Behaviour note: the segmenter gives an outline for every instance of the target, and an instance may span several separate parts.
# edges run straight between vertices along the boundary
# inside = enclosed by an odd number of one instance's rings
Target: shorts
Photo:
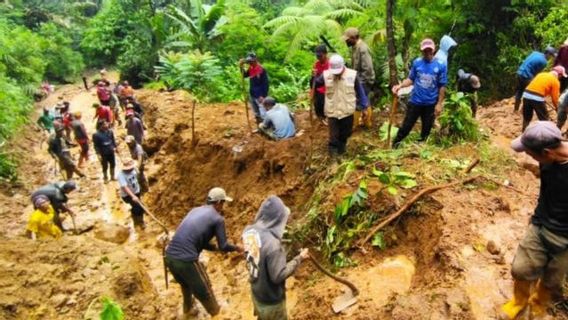
[[[80,147],[81,151],[80,155],[84,157],[88,157],[89,153],[89,145],[88,141],[86,142],[79,142],[78,140],[78,143]]]
[[[72,170],[76,168],[75,164],[73,160],[70,155],[63,155],[59,157],[59,163],[61,168],[67,170]]]

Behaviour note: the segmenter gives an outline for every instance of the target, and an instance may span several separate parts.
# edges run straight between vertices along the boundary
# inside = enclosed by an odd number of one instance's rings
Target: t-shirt
[[[50,205],[47,213],[44,212],[38,209],[34,210],[28,222],[26,229],[36,234],[38,238],[58,238],[62,236],[62,231],[55,225],[53,221],[55,214],[54,208]]]
[[[76,140],[81,142],[82,143],[86,142],[88,140],[88,136],[85,128],[83,124],[80,120],[76,119],[71,122],[71,126],[73,130],[75,137]]]
[[[167,256],[174,259],[189,262],[198,260],[200,254],[203,249],[212,250],[217,249],[209,243],[214,236],[217,237],[218,249],[225,252],[236,250],[236,247],[227,242],[224,219],[211,205],[205,205],[191,210],[186,216],[178,227],[173,237],[166,250]]]
[[[295,136],[295,127],[288,109],[285,105],[278,104],[268,111],[267,111],[265,119],[263,123],[265,126],[274,128],[273,134],[276,138],[281,139],[289,138]]]
[[[99,120],[105,120],[110,123],[113,121],[112,112],[110,108],[106,106],[102,106],[98,108],[97,107],[96,114]]]
[[[414,87],[411,96],[410,101],[413,105],[424,106],[436,105],[439,95],[439,89],[447,85],[447,70],[445,65],[435,58],[430,61],[428,61],[422,58],[418,58],[414,60],[410,72],[409,79],[413,81]]]
[[[523,62],[517,71],[518,75],[526,79],[531,79],[534,77],[546,67],[547,61],[545,55],[541,52],[533,51]]]
[[[97,95],[100,101],[108,101],[110,98],[110,92],[106,87],[102,86],[98,86],[97,89]]]
[[[129,195],[121,189],[124,187],[129,187],[132,192],[137,195],[140,193],[140,186],[137,178],[138,172],[134,169],[128,172],[122,170],[117,173],[117,178],[119,186],[121,187],[120,192],[120,197],[126,197]]]
[[[555,163],[551,164],[542,164],[540,167],[541,182],[538,203],[531,221],[534,225],[543,226],[553,232],[564,236],[568,236],[568,198],[565,193],[568,188],[568,163],[564,164]]]
[[[131,118],[127,120],[126,124],[127,134],[133,136],[138,144],[142,144],[143,139],[144,135],[144,129],[141,120],[135,117],[131,117]]]
[[[39,125],[45,129],[45,130],[50,131],[53,129],[53,122],[55,118],[50,114],[42,114],[37,121],[38,125]]]
[[[129,146],[128,146],[131,156],[133,160],[138,160],[139,157],[142,156],[142,161],[144,161],[147,159],[147,155],[140,144],[136,143],[133,147]]]
[[[328,70],[330,66],[328,58],[324,63],[322,63],[318,60],[316,61],[314,65],[315,73],[315,77],[317,77],[323,74],[323,71]],[[325,94],[325,85],[321,85],[317,86],[316,84],[316,90],[318,93]]]

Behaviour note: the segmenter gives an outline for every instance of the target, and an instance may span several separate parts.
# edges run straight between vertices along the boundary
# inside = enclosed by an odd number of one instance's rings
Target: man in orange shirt
[[[525,90],[523,94],[523,122],[522,131],[524,131],[531,121],[533,116],[533,110],[537,115],[538,119],[542,121],[549,120],[549,117],[545,102],[545,97],[549,96],[551,97],[554,108],[557,109],[560,92],[560,77],[568,77],[563,66],[555,66],[552,71],[539,73],[530,83]]]

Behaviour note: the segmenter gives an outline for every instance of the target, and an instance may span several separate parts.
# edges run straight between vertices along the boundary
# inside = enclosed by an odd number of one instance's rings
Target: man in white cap
[[[533,117],[533,113],[536,113],[539,120],[549,120],[549,116],[545,101],[545,97],[550,96],[554,108],[558,111],[558,105],[560,93],[560,83],[559,78],[566,78],[567,76],[565,69],[561,66],[556,66],[549,72],[542,72],[538,74],[532,79],[522,95],[523,99],[523,118],[522,131],[524,131],[531,121]]]
[[[546,121],[538,121],[527,127],[523,134],[512,142],[512,149],[518,152],[524,152],[540,163],[540,192],[536,208],[525,236],[519,245],[512,266],[512,273],[514,280],[514,291],[512,299],[502,307],[503,313],[510,319],[514,319],[525,307],[529,306],[533,316],[539,317],[545,315],[547,307],[553,302],[562,300],[562,290],[568,267],[568,202],[565,193],[568,188],[568,143],[562,139],[561,132],[554,123]]]
[[[367,96],[363,87],[359,80],[357,71],[345,67],[344,58],[337,54],[334,54],[329,58],[330,68],[324,71],[322,75],[316,79],[316,86],[320,83],[324,84],[326,89],[325,96],[325,114],[328,118],[329,132],[330,136],[329,140],[328,149],[331,156],[338,155],[345,153],[347,141],[352,132],[355,111],[358,109],[364,112],[371,112],[368,109],[369,104]]]
[[[447,70],[446,65],[434,58],[435,44],[432,39],[426,38],[420,43],[420,49],[422,53],[422,57],[414,60],[408,78],[398,85],[393,86],[392,91],[396,95],[399,89],[405,87],[412,85],[414,86],[409,102],[405,118],[393,142],[393,148],[398,147],[402,141],[410,132],[418,119],[420,117],[422,125],[420,141],[425,141],[428,137],[433,126],[436,115],[441,113],[445,96],[447,81]]]
[[[206,204],[191,210],[186,216],[178,227],[173,238],[166,249],[166,264],[174,277],[181,287],[183,296],[183,308],[184,318],[189,318],[196,310],[192,312],[193,302],[193,295],[197,298],[211,316],[217,315],[220,310],[205,269],[199,261],[199,256],[202,250],[230,252],[234,251],[243,252],[242,247],[228,243],[225,228],[225,222],[222,215],[225,202],[231,202],[233,199],[227,195],[224,189],[217,187],[209,191]],[[209,242],[213,237],[217,238],[217,247]]]
[[[135,228],[139,228],[144,229],[145,227],[143,213],[144,215],[144,210],[141,204],[140,196],[141,194],[141,190],[135,163],[133,160],[130,159],[123,161],[121,170],[117,175],[116,179],[117,179],[120,189],[120,195],[123,201],[127,203],[131,206],[131,216]]]

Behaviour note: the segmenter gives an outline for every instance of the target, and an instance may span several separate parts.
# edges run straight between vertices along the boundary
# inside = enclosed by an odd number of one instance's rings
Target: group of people
[[[344,31],[343,40],[351,48],[350,69],[341,55],[337,54],[328,55],[327,45],[318,45],[315,50],[316,60],[312,69],[311,91],[315,113],[322,123],[329,127],[329,135],[328,150],[331,155],[340,155],[346,152],[347,142],[354,129],[363,126],[369,128],[372,124],[372,111],[369,97],[372,93],[375,81],[375,74],[370,47],[361,39],[358,28],[349,28]],[[413,86],[407,112],[401,127],[393,143],[393,147],[397,147],[410,132],[419,118],[422,122],[421,141],[428,138],[436,116],[442,109],[447,83],[447,51],[457,43],[447,36],[443,40],[444,48],[437,51],[432,39],[424,39],[419,46],[423,56],[413,62],[407,79],[392,88],[394,95],[401,88]],[[243,70],[243,76],[250,78],[250,104],[260,129],[276,140],[294,137],[293,119],[283,104],[279,109],[286,109],[273,116],[269,116],[266,105],[274,105],[274,99],[270,98],[264,103],[268,95],[269,87],[267,72],[258,62],[256,55],[251,53],[241,61],[241,66],[245,63],[249,64],[248,70]],[[469,95],[474,117],[477,110],[477,92],[481,84],[478,76],[460,69],[458,73],[458,89]]]
[[[553,48],[531,53],[519,68],[515,107],[516,112],[523,101],[523,134],[512,142],[513,150],[526,153],[539,162],[541,183],[539,200],[526,235],[520,244],[513,262],[514,296],[501,310],[512,320],[529,305],[533,314],[543,314],[552,301],[562,301],[562,288],[568,267],[568,203],[562,192],[568,188],[568,144],[562,136],[561,129],[566,120],[567,90],[561,97],[560,92],[567,89],[568,39],[558,52]],[[203,249],[245,253],[255,315],[262,320],[287,319],[285,281],[310,254],[304,249],[288,263],[281,241],[290,211],[278,196],[271,196],[264,200],[254,221],[242,231],[242,246],[231,244],[227,239],[223,214],[225,205],[233,200],[219,187],[210,190],[204,205],[191,210],[181,222],[166,250],[165,263],[182,289],[184,315],[190,317],[195,311],[193,297],[198,298],[210,315],[217,315],[220,310],[205,269],[198,259]],[[369,126],[372,120],[369,99],[375,78],[371,53],[355,28],[348,28],[343,36],[346,44],[352,48],[351,68],[347,67],[344,58],[337,54],[328,55],[327,46],[317,46],[312,82],[315,113],[324,125],[329,127],[329,152],[334,155],[345,154],[347,141],[354,127],[361,125]],[[65,171],[67,181],[49,184],[38,189],[32,194],[33,212],[26,230],[32,238],[47,236],[60,237],[63,230],[61,213],[75,214],[67,204],[69,193],[77,188],[71,179],[74,173],[85,176],[79,169],[88,158],[89,137],[81,120],[81,114],[69,112],[69,103],[61,101],[52,113],[46,108],[37,123],[48,132],[55,131],[50,137],[49,150]],[[117,145],[113,131],[115,109],[124,104],[126,111],[127,143],[131,157],[123,162],[121,173],[117,174],[122,199],[131,205],[132,218],[136,226],[144,226],[143,216],[144,210],[140,199],[146,155],[142,147],[144,137],[143,110],[128,89],[128,83],[122,83],[120,89],[112,88],[102,73],[97,86],[97,95],[100,103],[96,104],[97,131],[91,139],[101,162],[105,182],[115,177],[115,156]],[[413,86],[404,120],[392,143],[396,149],[406,137],[420,117],[422,124],[420,141],[428,138],[436,117],[442,110],[447,84],[447,60],[438,57],[434,40],[427,38],[420,42],[421,56],[413,61],[407,78],[391,88],[394,95],[402,88]],[[279,104],[268,95],[269,88],[268,75],[252,52],[240,62],[243,76],[250,79],[250,104],[260,131],[275,140],[293,137],[296,130],[294,116],[285,105]],[[477,75],[458,70],[458,86],[460,91],[474,95],[481,85]],[[548,122],[545,99],[551,95],[553,105],[559,109],[558,124]],[[80,148],[79,165],[75,165],[70,152],[70,135],[72,131]],[[550,71],[542,72],[552,57],[556,60]],[[529,125],[534,110],[541,121]],[[475,97],[472,101],[472,114],[476,113],[477,105]],[[116,91],[120,93],[115,106],[111,102]],[[214,236],[217,240],[217,247],[210,243]]]
[[[565,72],[568,67],[568,37],[559,50],[549,46],[543,52],[533,51],[523,62],[517,71],[517,86],[514,111],[518,112],[522,102],[523,107],[522,112],[523,120],[522,129],[523,133],[531,121],[535,112],[538,119],[542,121],[546,121],[550,120],[547,104],[545,99],[550,96],[553,108],[557,111],[557,126],[561,130],[567,120],[568,96],[568,74]],[[548,64],[548,60],[553,60],[553,66],[550,71],[543,71]]]
[[[309,257],[308,249],[302,249],[296,257],[286,263],[286,255],[281,242],[290,211],[278,196],[270,196],[264,200],[252,224],[245,227],[242,236],[243,246],[228,243],[223,215],[225,204],[233,201],[222,188],[217,187],[210,190],[204,205],[191,210],[181,222],[166,250],[166,265],[181,287],[183,298],[183,319],[188,319],[195,315],[197,311],[194,307],[194,297],[198,299],[209,314],[215,317],[221,310],[213,292],[206,270],[199,260],[200,253],[204,250],[246,253],[246,260],[254,307],[254,313],[257,318],[263,320],[282,320],[287,319],[285,284],[286,279],[291,276],[302,262]],[[217,241],[217,247],[210,242],[214,236]]]
[[[106,71],[102,70],[96,87],[99,103],[92,104],[95,110],[93,119],[96,123],[96,132],[89,136],[79,111],[70,112],[70,103],[59,97],[59,102],[51,109],[45,107],[37,123],[48,135],[48,151],[60,168],[64,180],[42,186],[33,193],[31,199],[34,209],[27,228],[30,237],[59,237],[64,230],[61,214],[66,213],[74,217],[74,212],[69,208],[67,194],[76,189],[76,183],[72,180],[74,174],[85,177],[82,169],[87,165],[89,158],[89,147],[91,143],[100,162],[105,183],[117,179],[121,198],[131,206],[131,213],[134,226],[138,228],[145,228],[143,216],[144,211],[140,198],[141,194],[149,189],[144,172],[147,155],[142,146],[145,130],[142,119],[143,109],[134,96],[134,92],[127,82],[123,82],[120,97],[116,105],[112,105],[112,98],[100,92],[105,91],[109,94],[117,88],[111,90],[109,82],[106,78]],[[129,157],[123,158],[120,172],[115,172],[118,152],[118,143],[115,137],[115,127],[118,122],[118,113],[114,111],[120,105],[124,105],[126,117],[125,121],[126,135],[124,141],[128,150]],[[76,163],[71,151],[74,146],[79,146],[78,162]]]

